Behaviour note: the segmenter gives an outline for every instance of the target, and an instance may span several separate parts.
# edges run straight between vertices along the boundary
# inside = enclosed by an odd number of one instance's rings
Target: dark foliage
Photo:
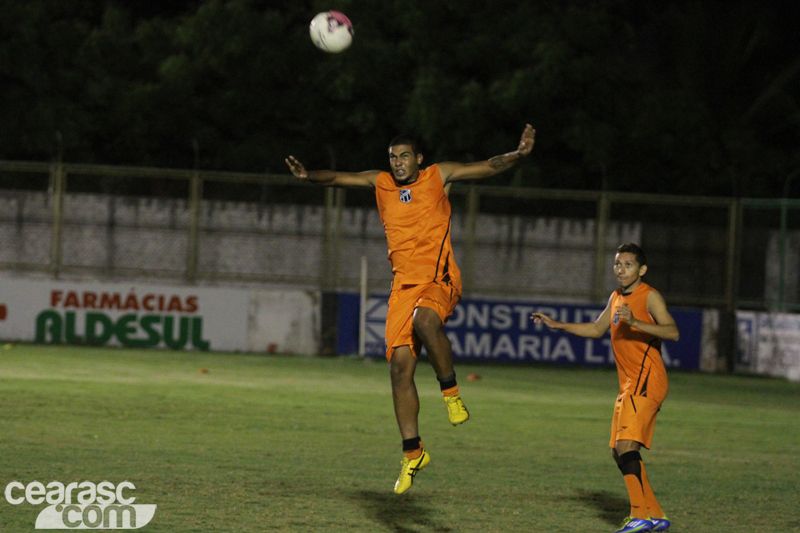
[[[543,2],[453,0],[423,1],[340,0],[335,2],[234,0],[224,1],[139,1],[45,0],[34,2],[0,0],[4,16],[0,21],[0,159],[63,160],[77,162],[285,173],[284,157],[293,153],[310,167],[358,170],[386,167],[386,142],[400,131],[417,136],[425,147],[427,161],[481,159],[514,149],[526,121],[538,129],[535,155],[527,164],[492,183],[524,186],[743,196],[782,196],[786,179],[800,168],[800,33],[793,28],[790,3],[747,0],[640,3],[620,0]],[[354,46],[342,54],[329,55],[312,48],[306,25],[317,11],[333,8],[346,12],[356,26]],[[800,179],[788,191],[800,197]]]

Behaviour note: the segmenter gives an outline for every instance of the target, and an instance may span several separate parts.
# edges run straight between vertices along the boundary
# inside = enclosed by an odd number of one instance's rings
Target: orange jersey
[[[385,229],[388,247],[388,258],[392,268],[395,287],[428,283],[438,283],[452,286],[461,291],[460,272],[455,262],[450,238],[451,218],[451,206],[443,185],[438,165],[434,165],[420,171],[417,181],[407,185],[398,185],[390,173],[381,171],[376,181],[376,196],[378,209]]]
[[[620,382],[620,393],[625,392],[629,394],[650,397],[662,402],[667,392],[667,377],[661,354],[661,339],[630,326],[626,322],[617,321],[616,308],[626,303],[636,319],[647,323],[656,324],[647,310],[647,300],[649,293],[656,290],[642,281],[632,293],[623,293],[621,288],[612,293],[611,302],[612,315],[610,320],[611,340]]]

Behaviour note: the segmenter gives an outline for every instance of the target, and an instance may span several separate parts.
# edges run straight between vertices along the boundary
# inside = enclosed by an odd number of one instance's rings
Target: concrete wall
[[[372,291],[389,291],[391,276],[382,224],[375,207],[345,208],[341,214],[340,234],[325,248],[325,209],[318,205],[265,205],[256,203],[203,201],[200,208],[197,280],[237,279],[315,288],[323,287],[324,280],[334,278],[333,288],[353,289],[358,287],[361,257],[366,255]],[[478,214],[472,256],[467,252],[468,226],[464,212],[454,210],[452,236],[458,263],[465,278],[465,294],[492,296],[551,295],[584,300],[591,294],[595,256],[595,221],[515,215]],[[72,193],[65,195],[60,266],[73,276],[84,271],[92,278],[112,280],[139,279],[183,280],[188,267],[190,215],[186,200],[145,198]],[[0,264],[48,266],[50,261],[52,209],[46,192],[4,191],[0,204]],[[637,223],[612,223],[606,236],[610,264],[615,246],[624,241],[640,241],[642,227]],[[614,281],[609,267],[606,283],[613,289]]]

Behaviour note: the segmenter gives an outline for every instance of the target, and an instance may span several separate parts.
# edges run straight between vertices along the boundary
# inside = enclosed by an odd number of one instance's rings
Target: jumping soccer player
[[[525,126],[517,150],[479,162],[465,163],[444,162],[421,168],[423,157],[415,140],[407,136],[399,136],[391,141],[388,152],[391,172],[373,170],[355,173],[324,170],[310,172],[292,155],[285,160],[294,176],[320,185],[346,187],[370,187],[375,190],[378,209],[385,229],[393,278],[386,322],[386,357],[389,362],[395,415],[399,426],[404,454],[400,475],[393,490],[399,494],[410,488],[417,473],[429,463],[431,457],[423,447],[418,428],[419,399],[414,378],[418,356],[423,345],[437,377],[451,424],[458,425],[469,419],[469,413],[460,397],[453,364],[451,345],[442,328],[461,297],[462,288],[460,273],[454,259],[450,236],[451,210],[448,194],[453,182],[480,179],[496,175],[512,167],[531,152],[536,131],[529,125]]]
[[[552,328],[585,337],[600,338],[611,328],[611,340],[619,377],[620,391],[616,401],[612,423],[610,444],[612,455],[623,475],[630,500],[630,515],[616,533],[668,532],[670,525],[651,488],[640,453],[641,446],[650,449],[657,414],[666,396],[668,386],[666,370],[661,357],[661,340],[679,340],[679,331],[660,293],[641,280],[647,269],[645,254],[638,245],[629,243],[619,246],[615,257],[614,272],[620,287],[613,292],[604,311],[594,323],[561,323],[542,313],[532,313],[531,318]]]

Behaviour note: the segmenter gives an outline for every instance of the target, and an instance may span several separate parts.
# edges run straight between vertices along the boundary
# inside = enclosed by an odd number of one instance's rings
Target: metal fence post
[[[736,370],[737,334],[736,319],[736,311],[738,303],[738,281],[741,257],[740,255],[742,234],[742,222],[743,212],[741,199],[733,198],[729,206],[727,262],[725,290],[725,306],[719,311],[720,315],[717,349],[719,354],[718,359],[717,370],[730,373]]]
[[[190,180],[189,209],[190,218],[189,223],[187,254],[187,260],[186,281],[193,284],[197,278],[199,247],[199,235],[200,207],[202,199],[203,182],[199,174],[196,170]]]
[[[610,197],[608,192],[603,191],[600,196],[597,207],[596,232],[596,245],[594,271],[593,296],[596,301],[603,301],[606,296],[606,290],[604,284],[605,274],[608,267],[606,260],[606,237],[610,215]]]
[[[335,188],[334,197],[335,201],[333,235],[332,259],[333,267],[332,277],[333,281],[332,288],[336,289],[340,286],[341,264],[340,252],[342,245],[342,227],[344,215],[346,199],[346,190],[342,188]]]
[[[738,296],[737,292],[739,271],[741,259],[740,254],[740,245],[742,237],[742,219],[743,215],[742,202],[740,198],[733,198],[729,207],[728,236],[727,261],[726,275],[725,294],[726,307],[728,312],[735,312],[738,304]]]
[[[66,175],[63,163],[60,158],[51,167],[51,191],[50,189],[53,213],[53,220],[51,237],[50,258],[50,269],[53,279],[58,279],[61,270],[62,258],[62,242],[63,210],[64,194],[66,186]]]
[[[334,289],[334,259],[335,223],[336,215],[335,211],[336,207],[336,189],[331,187],[326,187],[324,191],[324,197],[325,203],[323,223],[322,262],[320,270],[320,288],[324,291],[329,291]]]
[[[466,225],[465,246],[465,253],[463,275],[463,287],[472,287],[474,278],[475,266],[475,249],[476,241],[477,221],[480,199],[479,193],[474,185],[470,185],[467,195]]]
[[[785,294],[786,258],[786,243],[788,236],[787,228],[788,208],[788,199],[784,197],[780,202],[780,218],[779,241],[779,254],[778,293],[778,299],[777,310],[781,312],[785,311]]]

